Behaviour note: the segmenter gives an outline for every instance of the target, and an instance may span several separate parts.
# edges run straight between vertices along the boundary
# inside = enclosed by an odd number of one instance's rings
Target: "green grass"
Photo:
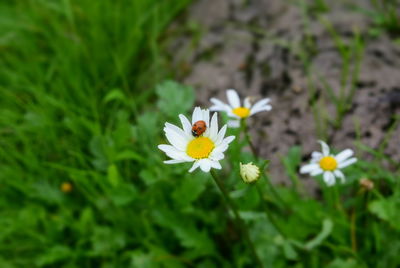
[[[139,217],[133,208],[125,210],[114,210],[115,206],[130,203],[138,191],[132,183],[122,188],[122,184],[138,180],[139,155],[132,125],[145,105],[154,98],[154,85],[169,73],[163,70],[163,61],[159,44],[160,36],[167,25],[187,4],[189,0],[161,1],[142,0],[128,1],[56,1],[30,0],[26,1],[3,1],[0,5],[0,48],[2,56],[0,60],[0,108],[0,185],[1,229],[0,266],[31,267],[62,263],[71,267],[97,267],[104,265],[127,267],[131,253],[119,254],[118,249],[135,249],[139,230],[135,230],[130,223]],[[59,191],[61,182],[73,182],[74,190],[69,196]],[[121,188],[121,194],[109,185]],[[110,197],[114,203],[109,205]]]
[[[193,109],[196,97],[192,88],[165,79],[170,73],[161,44],[165,27],[188,4],[190,0],[160,1],[149,0],[119,1],[72,1],[18,0],[0,2],[0,64],[0,267],[255,267],[255,262],[220,193],[213,183],[210,174],[201,172],[187,173],[190,164],[164,165],[165,155],[156,148],[158,144],[167,143],[162,131],[164,122],[178,124],[178,113],[189,114]],[[297,173],[302,160],[301,146],[292,147],[286,156],[279,156],[293,186],[279,187],[270,184],[268,174],[253,185],[241,183],[238,162],[253,162],[263,167],[267,162],[250,154],[241,130],[228,130],[230,135],[238,136],[221,163],[224,169],[216,174],[221,177],[247,228],[258,255],[265,267],[355,267],[397,267],[400,262],[398,254],[400,248],[399,211],[399,164],[383,153],[400,122],[396,116],[380,148],[370,148],[361,143],[360,122],[355,118],[357,163],[346,170],[347,182],[332,189],[321,184],[321,195],[313,196],[304,194],[305,186]],[[336,32],[330,32],[344,61],[342,81],[352,89],[340,95],[342,106],[337,121],[349,111],[357,78],[350,70],[362,63],[357,56],[362,52],[360,40],[357,35],[349,46],[344,45]],[[311,72],[310,59],[316,52],[310,39],[308,43],[290,44],[285,40],[275,40],[276,44],[296,47],[305,69]],[[360,178],[368,178],[376,184],[371,192],[359,187]],[[329,12],[324,1],[317,1],[316,13]],[[61,184],[71,182],[72,192],[62,192]]]

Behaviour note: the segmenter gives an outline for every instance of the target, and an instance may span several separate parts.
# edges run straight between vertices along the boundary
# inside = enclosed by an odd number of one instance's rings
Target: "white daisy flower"
[[[242,106],[238,93],[234,89],[230,89],[226,92],[229,105],[215,98],[211,98],[210,100],[214,105],[210,107],[210,111],[223,111],[227,112],[228,116],[235,119],[228,122],[228,127],[239,127],[240,123],[240,119],[243,119],[251,116],[259,112],[264,111],[268,111],[272,109],[271,105],[269,105],[270,99],[266,98],[260,100],[253,105],[251,105],[250,97],[246,97]]]
[[[336,178],[338,178],[344,183],[345,179],[344,175],[340,169],[348,166],[356,162],[357,158],[351,157],[354,153],[351,149],[346,149],[336,155],[330,154],[330,149],[328,145],[323,141],[319,141],[322,148],[322,152],[312,152],[312,158],[310,162],[311,163],[301,167],[300,172],[303,174],[308,173],[312,176],[323,174],[323,178],[325,182],[328,186],[333,186],[336,182]]]
[[[199,107],[195,107],[192,117],[192,123],[182,114],[179,115],[183,129],[169,123],[165,123],[164,131],[167,139],[171,145],[163,144],[159,145],[158,148],[166,153],[171,159],[163,162],[167,164],[174,164],[186,162],[194,162],[189,171],[190,173],[199,167],[203,172],[209,172],[211,168],[222,169],[219,161],[224,158],[224,152],[228,149],[228,145],[234,140],[235,136],[224,137],[226,132],[227,127],[225,124],[218,132],[218,126],[217,113],[213,114],[211,121],[209,120],[210,114],[209,110],[203,110]],[[206,127],[205,131],[201,133],[196,137],[192,131],[193,125],[202,120]]]

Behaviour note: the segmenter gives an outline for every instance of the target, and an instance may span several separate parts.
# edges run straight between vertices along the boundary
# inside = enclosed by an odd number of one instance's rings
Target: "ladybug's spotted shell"
[[[202,120],[195,122],[192,127],[192,135],[196,137],[197,137],[203,134],[206,130],[207,129],[206,122]]]

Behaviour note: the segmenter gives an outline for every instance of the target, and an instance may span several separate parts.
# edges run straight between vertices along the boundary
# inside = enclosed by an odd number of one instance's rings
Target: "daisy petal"
[[[262,99],[258,101],[254,104],[252,108],[256,108],[257,109],[266,105],[270,102],[270,99],[269,98],[265,98],[263,99]]]
[[[313,152],[312,151],[311,158],[314,160],[319,161],[323,156],[324,155],[320,152],[315,152],[317,151]]]
[[[323,141],[321,140],[317,141],[321,144],[323,156],[328,156],[330,152],[329,146]]]
[[[240,120],[229,120],[227,123],[230,128],[239,128],[240,126]]]
[[[183,136],[177,133],[173,130],[167,127],[164,128],[165,135],[170,144],[174,146],[176,148],[181,151],[185,151],[187,146],[188,140],[186,136]]]
[[[347,150],[344,150],[335,156],[336,161],[341,162],[352,156],[354,152],[350,149],[345,149]]]
[[[202,120],[202,111],[200,107],[196,107],[193,112],[192,119],[192,125],[196,122],[200,120]]]
[[[269,111],[273,108],[269,105],[265,105],[267,106],[263,106],[258,108],[252,108],[250,111],[250,116],[263,111]]]
[[[165,123],[165,127],[173,131],[178,135],[184,138],[186,139],[184,140],[189,140],[189,137],[190,139],[192,135],[189,136],[185,131],[178,127],[174,125],[167,122]]]
[[[168,164],[174,164],[188,162],[190,161],[180,160],[172,159],[174,160],[169,160],[163,161],[163,163]]]
[[[191,126],[190,122],[184,115],[180,114],[179,117],[181,121],[182,126],[185,133],[190,136],[191,135],[193,134],[191,134],[192,124]]]
[[[325,182],[328,186],[331,186],[335,184],[335,178],[332,172],[328,171],[324,172],[323,178]]]
[[[339,170],[335,170],[334,173],[334,175],[340,179],[343,184],[345,181],[345,177],[343,173],[344,172],[342,172]]]
[[[227,112],[232,110],[232,108],[230,106],[215,98],[211,98],[210,100],[214,105],[211,107],[210,108],[211,111],[223,111]]]
[[[181,160],[192,161],[194,160],[190,157],[184,152],[178,150],[174,147],[172,145],[160,144],[162,145],[158,145],[158,148],[166,153],[168,157],[169,157],[175,160]]]
[[[310,171],[310,176],[317,176],[323,173],[324,172],[321,168],[317,168],[319,169],[316,169],[311,172]]]
[[[218,124],[217,113],[214,113],[212,117],[211,122],[209,128],[209,136],[212,141],[215,141],[217,139],[218,135]]]
[[[309,164],[301,167],[300,172],[302,174],[309,173],[317,169],[319,169],[319,165],[314,163],[310,164]]]
[[[230,89],[228,90],[227,91],[227,95],[228,101],[231,107],[236,108],[240,107],[240,99],[237,92],[235,90],[231,89]]]
[[[214,141],[215,145],[217,146],[222,142],[225,135],[227,129],[227,125],[224,125],[220,130],[218,133],[218,134],[215,140]]]
[[[343,162],[341,162],[339,163],[338,168],[343,168],[348,166],[356,162],[358,160],[355,158],[351,158]]]
[[[219,162],[217,161],[210,161],[211,167],[217,169],[222,169],[222,168]]]
[[[203,172],[209,172],[211,168],[211,162],[210,160],[205,158],[206,159],[203,159],[199,160],[200,167]]]
[[[210,126],[210,122],[209,117],[210,114],[208,109],[204,109],[206,110],[202,110],[202,120],[206,122],[206,126],[208,127]]]
[[[244,107],[250,109],[251,106],[250,97],[246,97],[244,100]]]
[[[191,168],[189,169],[189,173],[193,172],[193,171],[199,167],[200,165],[199,161],[195,161]]]

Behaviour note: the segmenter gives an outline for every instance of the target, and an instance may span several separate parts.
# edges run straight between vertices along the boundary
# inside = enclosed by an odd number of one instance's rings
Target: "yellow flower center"
[[[250,109],[243,107],[239,107],[232,110],[233,113],[241,118],[245,118],[249,116],[250,114]]]
[[[198,137],[189,142],[189,143],[186,150],[187,154],[191,157],[197,159],[207,158],[214,148],[215,146],[213,142],[209,138],[205,137]]]
[[[336,169],[338,165],[338,164],[335,158],[331,156],[324,156],[319,162],[320,167],[325,171],[332,171]]]

